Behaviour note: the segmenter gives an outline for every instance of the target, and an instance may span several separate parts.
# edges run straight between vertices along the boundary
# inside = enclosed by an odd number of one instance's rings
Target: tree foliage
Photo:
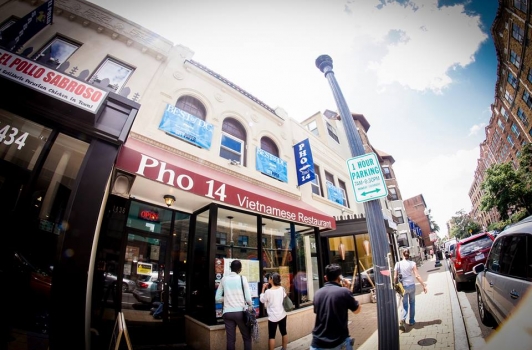
[[[455,213],[457,214],[451,218],[452,227],[450,233],[451,238],[461,239],[480,232],[482,227],[476,222],[471,219],[467,213],[463,209]]]
[[[440,229],[439,225],[435,222],[433,217],[431,213],[431,209],[429,209],[428,212],[428,217],[430,225],[431,231],[434,232],[439,232],[440,230]]]
[[[480,210],[488,211],[495,207],[503,220],[508,220],[510,213],[516,212],[523,208],[528,215],[532,215],[532,144],[527,144],[522,148],[521,153],[518,158],[519,162],[519,168],[515,170],[511,162],[492,165],[487,171],[481,186],[484,193],[481,199]]]

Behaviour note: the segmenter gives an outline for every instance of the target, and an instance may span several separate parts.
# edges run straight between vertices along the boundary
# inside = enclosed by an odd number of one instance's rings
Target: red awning
[[[336,221],[332,216],[324,213],[301,200],[292,198],[221,172],[135,139],[129,138],[121,150],[116,163],[116,167],[125,171],[201,196],[209,198],[216,202],[238,207],[244,210],[251,211],[265,215],[321,228],[336,229]]]

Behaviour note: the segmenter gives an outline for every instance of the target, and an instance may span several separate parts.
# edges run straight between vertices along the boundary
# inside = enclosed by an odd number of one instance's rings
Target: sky
[[[337,109],[328,81],[315,65],[316,58],[324,53],[331,56],[336,79],[351,111],[363,114],[370,124],[368,136],[373,147],[393,156],[395,160],[393,167],[403,200],[422,194],[434,220],[440,228],[439,236],[447,235],[446,222],[460,210],[470,211],[471,203],[468,194],[480,154],[479,145],[485,138],[485,128],[491,116],[490,105],[494,102],[497,61],[490,30],[499,4],[497,0],[271,0],[267,1],[247,0],[91,0],[96,4],[132,21],[194,52],[193,59],[239,86],[273,108],[281,107],[295,120],[301,121],[320,111]]]

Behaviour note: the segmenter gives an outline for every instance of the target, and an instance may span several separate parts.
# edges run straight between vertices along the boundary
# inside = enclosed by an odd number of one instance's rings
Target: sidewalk
[[[444,260],[441,267],[434,267],[435,262],[433,258],[425,262],[418,268],[424,281],[428,283],[428,293],[424,294],[420,285],[417,283],[416,294],[416,324],[412,326],[407,325],[404,332],[399,330],[399,322],[397,321],[399,340],[401,350],[425,349],[450,349],[465,350],[469,349],[468,341],[460,306],[451,276]],[[349,313],[349,328],[351,336],[355,338],[355,349],[372,350],[379,349],[378,338],[377,304],[372,303],[362,304],[362,312],[356,315]],[[309,350],[312,335],[309,335],[289,343],[288,350]],[[398,305],[398,315],[400,315],[399,303]],[[419,345],[420,340],[423,345]]]

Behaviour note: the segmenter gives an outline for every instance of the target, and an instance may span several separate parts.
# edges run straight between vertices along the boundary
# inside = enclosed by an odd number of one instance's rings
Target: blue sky
[[[421,193],[441,229],[440,236],[447,234],[446,223],[459,209],[470,210],[471,204],[468,195],[479,155],[479,145],[485,138],[484,129],[491,115],[490,106],[494,101],[497,63],[490,30],[499,3],[495,0],[443,1],[431,0],[396,1],[382,0],[276,0],[264,1],[242,0],[152,0],[92,0],[95,4],[104,7],[194,51],[194,59],[233,82],[274,108],[281,107],[294,119],[303,120],[318,111],[337,109],[327,80],[315,66],[315,59],[322,54],[329,54],[333,59],[335,75],[352,112],[363,114],[371,125],[368,135],[373,146],[393,156],[396,161],[394,169],[404,200]]]

